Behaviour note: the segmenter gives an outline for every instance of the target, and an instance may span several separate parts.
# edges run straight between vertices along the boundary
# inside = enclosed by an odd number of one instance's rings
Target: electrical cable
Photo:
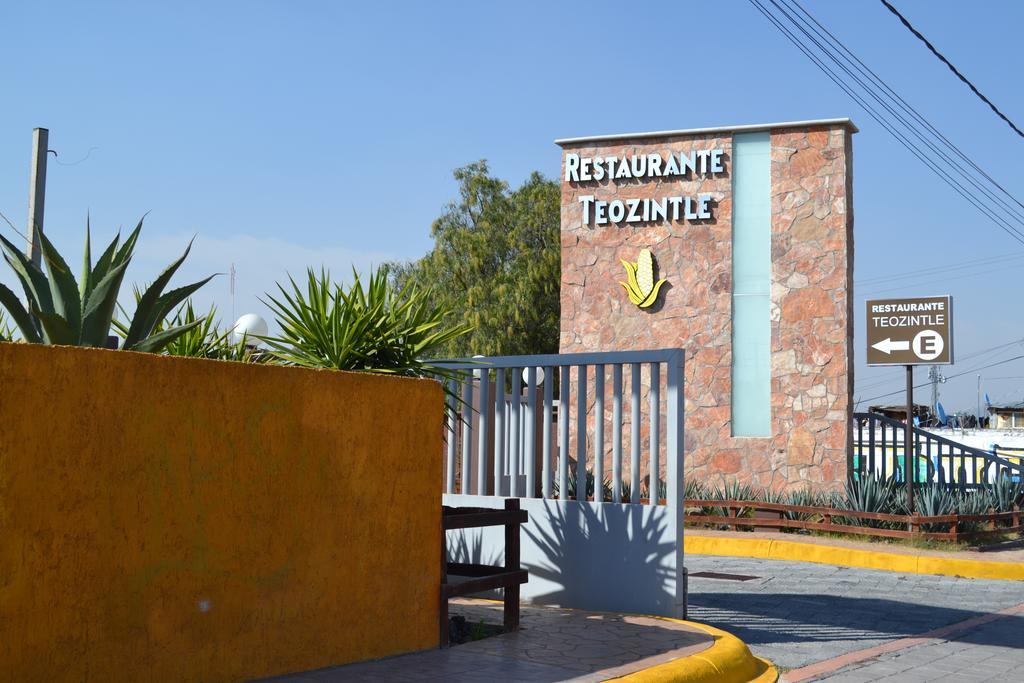
[[[947,381],[958,377],[973,373],[979,370],[990,368],[1017,360],[1024,359],[1024,355],[1019,355],[1012,358],[1000,361],[984,366],[945,377]],[[859,403],[868,402],[905,392],[902,389],[866,399],[859,399]],[[931,385],[931,381],[922,384],[916,385],[912,388],[917,389],[927,387]]]
[[[905,272],[899,275],[880,276],[855,280],[855,286],[865,286],[889,282],[894,280],[909,279],[920,276],[931,275],[952,270],[958,270],[983,265],[995,264],[1013,260],[1024,259],[1024,253],[1017,253],[1013,254],[985,257],[952,264],[936,266]]]
[[[837,74],[826,65],[801,41],[787,28],[758,0],[749,0],[786,38],[806,56],[834,83],[863,108],[871,117],[958,194],[985,215],[1002,230],[1020,243],[1024,245],[1024,234],[993,212],[992,207],[980,203],[957,181],[941,171],[934,160],[929,158],[900,132],[896,130],[880,113],[860,96]]]
[[[1024,132],[1019,128],[985,96],[981,93],[975,85],[968,79],[916,29],[909,22],[895,7],[885,0],[881,0],[882,4],[897,17],[908,30],[926,45],[929,50],[941,61],[979,98],[988,105],[995,114],[1010,126],[1012,130],[1020,136],[1024,138]]]
[[[909,114],[906,107],[901,107],[895,99],[890,97],[888,102],[847,67],[847,63],[870,80],[869,74],[865,70],[849,60],[844,64],[836,47],[845,48],[839,40],[833,36],[831,41],[811,23],[799,16],[793,5],[814,21],[814,17],[795,0],[792,0],[792,7],[786,0],[781,0],[786,6],[786,10],[775,0],[769,0],[779,11],[843,71],[850,77],[873,99],[901,124],[909,132],[953,169],[970,184],[990,200],[999,204],[1001,209],[1017,222],[1024,226],[1024,215],[976,179],[964,168],[931,140],[922,133],[917,125],[912,124],[891,106],[894,104]],[[828,46],[826,47],[807,31],[804,26],[810,28]],[[794,13],[791,17],[787,9]]]
[[[802,13],[831,38],[832,42],[838,46],[856,65],[860,71],[866,75],[902,107],[901,108],[922,125],[948,148],[1022,209],[1024,209],[1024,204],[1007,190],[987,173],[975,162],[945,136],[929,121],[851,51],[832,33],[795,0],[791,0],[792,4],[798,7]]]

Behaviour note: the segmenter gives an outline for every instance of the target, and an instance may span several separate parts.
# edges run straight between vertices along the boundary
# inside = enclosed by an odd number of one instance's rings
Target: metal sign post
[[[906,419],[904,441],[904,479],[906,483],[908,514],[914,514],[914,489],[915,479],[913,466],[916,461],[916,439],[913,433],[913,415],[914,411],[913,394],[913,365],[907,364],[906,369]]]
[[[913,399],[913,366],[925,364],[936,365],[953,363],[952,302],[950,296],[936,296],[895,299],[871,300],[866,301],[867,361],[868,366],[904,365],[906,369],[906,418],[904,452],[904,477],[907,487],[909,513],[913,513],[914,507],[913,493],[916,467],[916,440],[913,433],[914,406]]]

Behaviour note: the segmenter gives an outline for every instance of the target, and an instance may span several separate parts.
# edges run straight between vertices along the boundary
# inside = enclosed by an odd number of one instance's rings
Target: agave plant
[[[265,359],[265,355],[255,350],[242,339],[236,342],[231,341],[231,329],[221,331],[218,322],[217,308],[213,304],[205,315],[199,315],[195,310],[190,298],[176,310],[173,316],[157,324],[155,331],[181,327],[186,328],[185,332],[168,343],[163,349],[163,353],[173,356],[251,362],[260,362]],[[128,334],[128,326],[115,320],[113,324],[119,335],[123,338]],[[141,298],[142,293],[136,289],[135,296],[137,301]]]
[[[14,340],[14,333],[7,321],[3,310],[0,310],[0,342],[9,342]]]
[[[308,269],[305,288],[300,287],[291,277],[288,289],[278,283],[279,297],[267,296],[266,304],[274,313],[281,332],[279,336],[264,339],[274,357],[287,364],[311,367],[393,374],[407,376],[429,376],[460,380],[464,373],[447,368],[428,360],[450,341],[470,331],[467,325],[449,323],[449,310],[432,304],[429,292],[410,282],[398,290],[390,282],[385,268],[368,273],[365,285],[357,272],[353,271],[353,283],[347,288],[334,283],[326,270],[318,275]],[[458,390],[444,384],[449,395],[458,400]]]
[[[951,514],[958,509],[959,497],[950,489],[934,483],[924,483],[915,487],[914,491],[915,511],[922,516],[938,516]],[[948,524],[925,524],[921,526],[924,531],[943,531],[948,528]]]
[[[999,476],[985,488],[992,506],[997,512],[1007,512],[1012,510],[1014,505],[1020,506],[1024,501],[1024,483],[1012,479],[1008,477]]]
[[[893,513],[895,484],[893,479],[883,480],[879,478],[867,476],[848,481],[846,487],[845,505],[849,510],[858,512]],[[880,521],[858,518],[843,519],[845,524],[877,527],[885,525]]]
[[[7,287],[0,283],[0,302],[16,324],[24,342],[96,347],[106,346],[124,274],[131,261],[136,243],[143,224],[141,220],[122,245],[119,233],[93,265],[91,254],[90,228],[87,220],[85,253],[81,281],[76,281],[65,261],[44,234],[40,233],[42,254],[46,267],[46,274],[7,239],[0,235],[6,260],[17,276],[24,291],[27,306]],[[164,293],[165,288],[190,251],[191,242],[181,257],[173,263],[140,295],[137,307],[126,331],[123,349],[156,352],[191,328],[184,325],[155,331],[158,324],[178,305],[213,277]]]

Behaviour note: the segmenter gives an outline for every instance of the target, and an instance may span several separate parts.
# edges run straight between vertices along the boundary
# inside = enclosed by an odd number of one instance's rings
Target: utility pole
[[[35,128],[33,132],[33,153],[31,165],[27,242],[28,241],[26,254],[36,266],[41,266],[42,260],[40,234],[43,229],[48,146],[48,128]]]
[[[945,382],[946,379],[940,372],[937,365],[931,365],[928,376],[932,386],[932,394],[931,401],[932,415],[937,416],[938,412],[937,408],[938,400],[938,385]]]
[[[980,411],[981,396],[980,385],[982,376],[979,373],[977,376],[977,400],[976,423],[976,428],[980,429],[981,425],[981,409]]]

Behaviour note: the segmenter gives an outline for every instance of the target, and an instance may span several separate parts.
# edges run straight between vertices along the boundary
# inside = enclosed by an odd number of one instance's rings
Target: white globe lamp
[[[536,377],[535,386],[541,386],[546,378],[546,372],[544,367],[536,367]],[[529,385],[529,368],[523,368],[522,375],[523,384],[527,386]]]
[[[242,316],[236,321],[232,329],[231,336],[233,343],[238,343],[245,339],[247,346],[259,347],[262,343],[259,337],[269,336],[269,328],[267,322],[257,314],[250,313]]]

